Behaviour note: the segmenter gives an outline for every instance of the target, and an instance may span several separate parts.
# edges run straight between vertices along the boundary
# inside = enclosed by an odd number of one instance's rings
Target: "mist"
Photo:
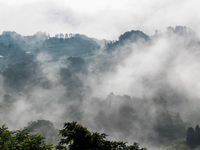
[[[194,127],[200,123],[200,104],[200,85],[198,81],[200,74],[200,46],[199,36],[200,30],[199,23],[199,1],[179,0],[162,1],[154,0],[150,1],[126,0],[93,1],[89,0],[82,1],[78,0],[71,1],[39,0],[24,1],[0,0],[0,14],[1,23],[0,30],[2,34],[0,38],[0,121],[1,125],[5,124],[11,129],[18,129],[28,127],[35,121],[45,121],[52,126],[52,132],[58,133],[57,129],[62,129],[64,122],[76,121],[86,127],[93,132],[99,132],[108,134],[110,140],[127,141],[129,145],[136,141],[143,147],[153,150],[168,146],[175,141],[186,138],[187,127]],[[48,141],[52,140],[50,132],[44,133]],[[55,137],[53,144],[57,144],[59,137]],[[35,129],[34,134],[46,129],[44,126],[40,131]]]
[[[199,99],[200,99],[198,78],[200,74],[199,55],[200,57],[198,33],[187,27],[179,26],[166,28],[165,32],[156,32],[153,36],[148,35],[141,31],[133,31],[127,32],[120,36],[118,40],[112,42],[106,41],[104,46],[92,51],[94,53],[90,56],[74,57],[77,55],[75,52],[73,57],[65,56],[58,58],[54,54],[51,49],[53,45],[42,44],[36,50],[34,59],[30,61],[21,62],[13,62],[2,67],[1,72],[0,92],[1,98],[1,107],[2,107],[0,120],[1,124],[5,124],[12,129],[17,129],[26,127],[28,122],[40,120],[48,120],[52,122],[56,129],[61,129],[64,122],[76,121],[86,127],[93,132],[102,132],[109,135],[109,139],[121,141],[127,141],[130,145],[134,142],[139,142],[141,146],[150,149],[158,148],[163,145],[168,145],[175,140],[181,138],[185,138],[186,128],[199,124]],[[95,40],[88,39],[84,37],[83,39],[90,42]],[[78,35],[74,39],[78,39],[83,37]],[[73,37],[68,39],[73,40]]]
[[[166,27],[171,26],[178,26],[176,25],[186,26],[191,28],[199,33],[199,15],[197,15],[199,12],[199,2],[186,0],[182,1],[176,0],[171,0],[166,2],[155,0],[148,1],[128,0],[123,1],[116,0],[100,1],[98,0],[94,2],[90,0],[87,0],[83,2],[79,0],[73,1],[68,1],[60,0],[59,2],[54,0],[34,0],[28,1],[22,0],[18,1],[10,0],[0,0],[1,15],[0,18],[2,21],[0,29],[1,32],[6,31],[15,31],[23,35],[32,35],[38,31],[42,31],[48,33],[52,36],[59,33],[79,33],[84,34],[90,37],[94,37],[99,39],[116,40],[120,34],[133,29],[142,31],[149,35],[153,35],[156,29],[160,30],[164,32]]]

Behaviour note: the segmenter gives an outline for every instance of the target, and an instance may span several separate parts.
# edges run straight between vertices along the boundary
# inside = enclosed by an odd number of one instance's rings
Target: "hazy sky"
[[[134,30],[141,30],[150,35],[154,34],[156,29],[163,31],[165,31],[166,27],[180,25],[189,27],[195,30],[199,33],[200,29],[200,1],[198,0],[132,0],[0,0],[0,18],[1,22],[0,27],[0,33],[3,31],[15,31],[24,35],[31,35],[39,31],[49,33],[52,37],[57,33],[77,33],[84,34],[90,37],[95,37],[99,39],[117,39],[119,35],[120,35],[127,31]]]

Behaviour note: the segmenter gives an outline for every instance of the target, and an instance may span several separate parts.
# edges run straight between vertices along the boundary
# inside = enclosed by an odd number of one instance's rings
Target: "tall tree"
[[[195,145],[198,146],[200,145],[200,129],[198,125],[197,125],[195,129]]]
[[[194,148],[196,146],[195,141],[195,133],[193,128],[191,127],[189,128],[188,129],[186,135],[187,135],[186,139],[187,145],[191,147],[192,148]]]

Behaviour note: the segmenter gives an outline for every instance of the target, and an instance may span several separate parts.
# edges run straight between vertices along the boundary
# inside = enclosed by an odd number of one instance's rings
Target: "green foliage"
[[[59,145],[56,146],[57,149],[65,149],[69,148],[71,150],[81,150],[85,149],[98,150],[146,150],[146,148],[142,148],[140,149],[138,144],[136,143],[130,146],[127,146],[125,142],[110,141],[106,139],[107,135],[104,133],[101,134],[96,132],[94,133],[90,132],[86,127],[84,127],[76,122],[69,122],[64,124],[63,130],[60,130],[60,134],[65,138],[63,138],[60,140]]]
[[[39,134],[30,134],[28,130],[25,129],[23,130],[9,131],[7,127],[4,124],[0,129],[0,149],[3,150],[50,150],[54,147],[53,146],[52,144],[47,144],[44,140],[43,142],[44,137],[43,137]]]
[[[99,47],[93,40],[77,35],[69,39],[57,38],[47,38],[46,34],[40,32],[35,35],[24,37],[12,32],[4,32],[0,38],[0,52],[0,65],[6,64],[2,69],[4,87],[2,91],[7,93],[2,95],[0,106],[1,121],[9,117],[9,112],[14,111],[12,103],[18,100],[17,93],[22,92],[27,100],[27,104],[34,104],[34,92],[24,92],[28,90],[30,91],[35,87],[43,89],[50,89],[61,84],[66,88],[65,94],[58,96],[50,102],[49,100],[49,105],[59,102],[62,105],[68,107],[63,115],[75,120],[79,120],[88,114],[94,112],[84,111],[81,105],[73,104],[69,106],[67,102],[77,99],[81,101],[91,97],[86,97],[88,93],[92,93],[93,87],[86,88],[87,83],[81,80],[89,81],[91,76],[86,76],[89,78],[79,78],[78,74],[87,75],[83,73],[87,71],[87,64],[85,60],[78,56],[93,53]],[[133,98],[129,96],[122,96],[111,94],[105,100],[100,100],[100,102],[93,102],[86,107],[91,107],[98,108],[90,119],[94,121],[99,127],[105,129],[106,133],[118,131],[127,137],[137,135],[137,138],[152,142],[165,144],[170,143],[178,138],[185,138],[185,125],[178,113],[168,111],[169,101],[176,108],[177,104],[184,99],[184,93],[179,92],[183,95],[178,97],[175,93],[180,93],[175,89],[169,90],[171,87],[160,86],[156,80],[163,81],[158,78],[152,80],[150,75],[144,85],[147,89],[157,86],[161,88],[156,94],[165,96],[155,97],[152,104],[150,99],[146,100],[139,98]],[[102,70],[107,71],[115,70],[116,66],[125,60],[128,55],[132,50],[132,46],[124,49],[118,48],[128,42],[140,42],[140,40],[148,42],[149,37],[140,31],[129,31],[120,36],[118,41],[106,43],[106,50],[111,51],[116,50],[113,54],[101,53],[100,59],[95,57],[95,64],[90,65],[93,67],[91,73],[99,79],[100,84],[104,75]],[[27,53],[22,49],[34,51],[37,54],[43,51],[49,53],[58,60],[61,57],[65,56],[68,67],[63,68],[55,75],[59,82],[52,83],[41,74],[40,62],[26,62],[33,59],[33,55]],[[127,143],[114,142],[106,140],[106,136],[98,133],[92,133],[86,129],[84,129],[86,140],[91,147],[106,146],[117,146],[125,149]],[[54,130],[50,123],[44,121],[31,122],[28,126],[29,130],[34,133],[42,133],[45,137],[44,127],[50,130]],[[194,148],[198,144],[200,137],[198,125],[193,133],[191,128],[187,133],[187,144]],[[185,28],[177,27],[173,32],[184,32]],[[191,119],[199,117],[193,113],[192,117],[185,117]],[[178,142],[171,145],[175,150]],[[146,135],[139,134],[143,130]],[[155,114],[151,112],[154,107]],[[193,110],[188,105],[187,109]],[[197,111],[195,113],[199,111],[198,107],[196,106]],[[177,111],[174,108],[170,111]],[[70,142],[74,144],[74,139]],[[55,141],[54,138],[49,141]],[[111,105],[115,103],[116,105]]]

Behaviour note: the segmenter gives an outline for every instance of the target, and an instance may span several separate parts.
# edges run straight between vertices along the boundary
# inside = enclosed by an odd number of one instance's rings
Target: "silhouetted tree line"
[[[118,141],[111,141],[105,138],[108,136],[105,133],[91,132],[85,127],[84,128],[81,124],[77,124],[77,122],[65,122],[64,125],[63,129],[59,131],[59,133],[62,137],[59,141],[58,145],[55,145],[55,149],[60,150],[88,150],[86,149],[95,150],[148,150],[145,148],[140,148],[138,143],[135,142],[133,145],[128,146],[126,142]],[[39,120],[36,122],[30,122],[28,126],[24,129],[22,130],[18,130],[10,131],[4,124],[0,129],[0,149],[3,150],[11,149],[28,150],[51,150],[54,146],[53,144],[47,143],[45,142],[45,138],[43,137],[45,133],[46,132],[42,130],[45,130],[47,131],[49,135],[45,135],[45,136],[49,136],[53,141],[54,139],[53,138],[57,137],[55,134],[55,130],[52,123],[50,121],[44,120]],[[41,131],[42,135],[38,132]]]
[[[189,127],[186,134],[187,135],[186,139],[188,147],[189,145],[191,148],[195,148],[199,146],[200,146],[200,129],[198,125],[195,127],[195,131],[192,127]]]
[[[60,134],[63,138],[60,141],[56,148],[61,150],[69,148],[71,150],[85,150],[89,149],[94,150],[148,150],[145,148],[139,148],[139,144],[138,143],[134,143],[133,145],[128,146],[127,147],[126,142],[118,141],[111,141],[105,138],[109,135],[104,134],[106,133],[90,132],[85,126],[84,128],[81,124],[77,124],[77,122],[66,122],[68,123],[64,123],[64,125],[63,130],[60,130]],[[67,144],[67,148],[66,146]]]

